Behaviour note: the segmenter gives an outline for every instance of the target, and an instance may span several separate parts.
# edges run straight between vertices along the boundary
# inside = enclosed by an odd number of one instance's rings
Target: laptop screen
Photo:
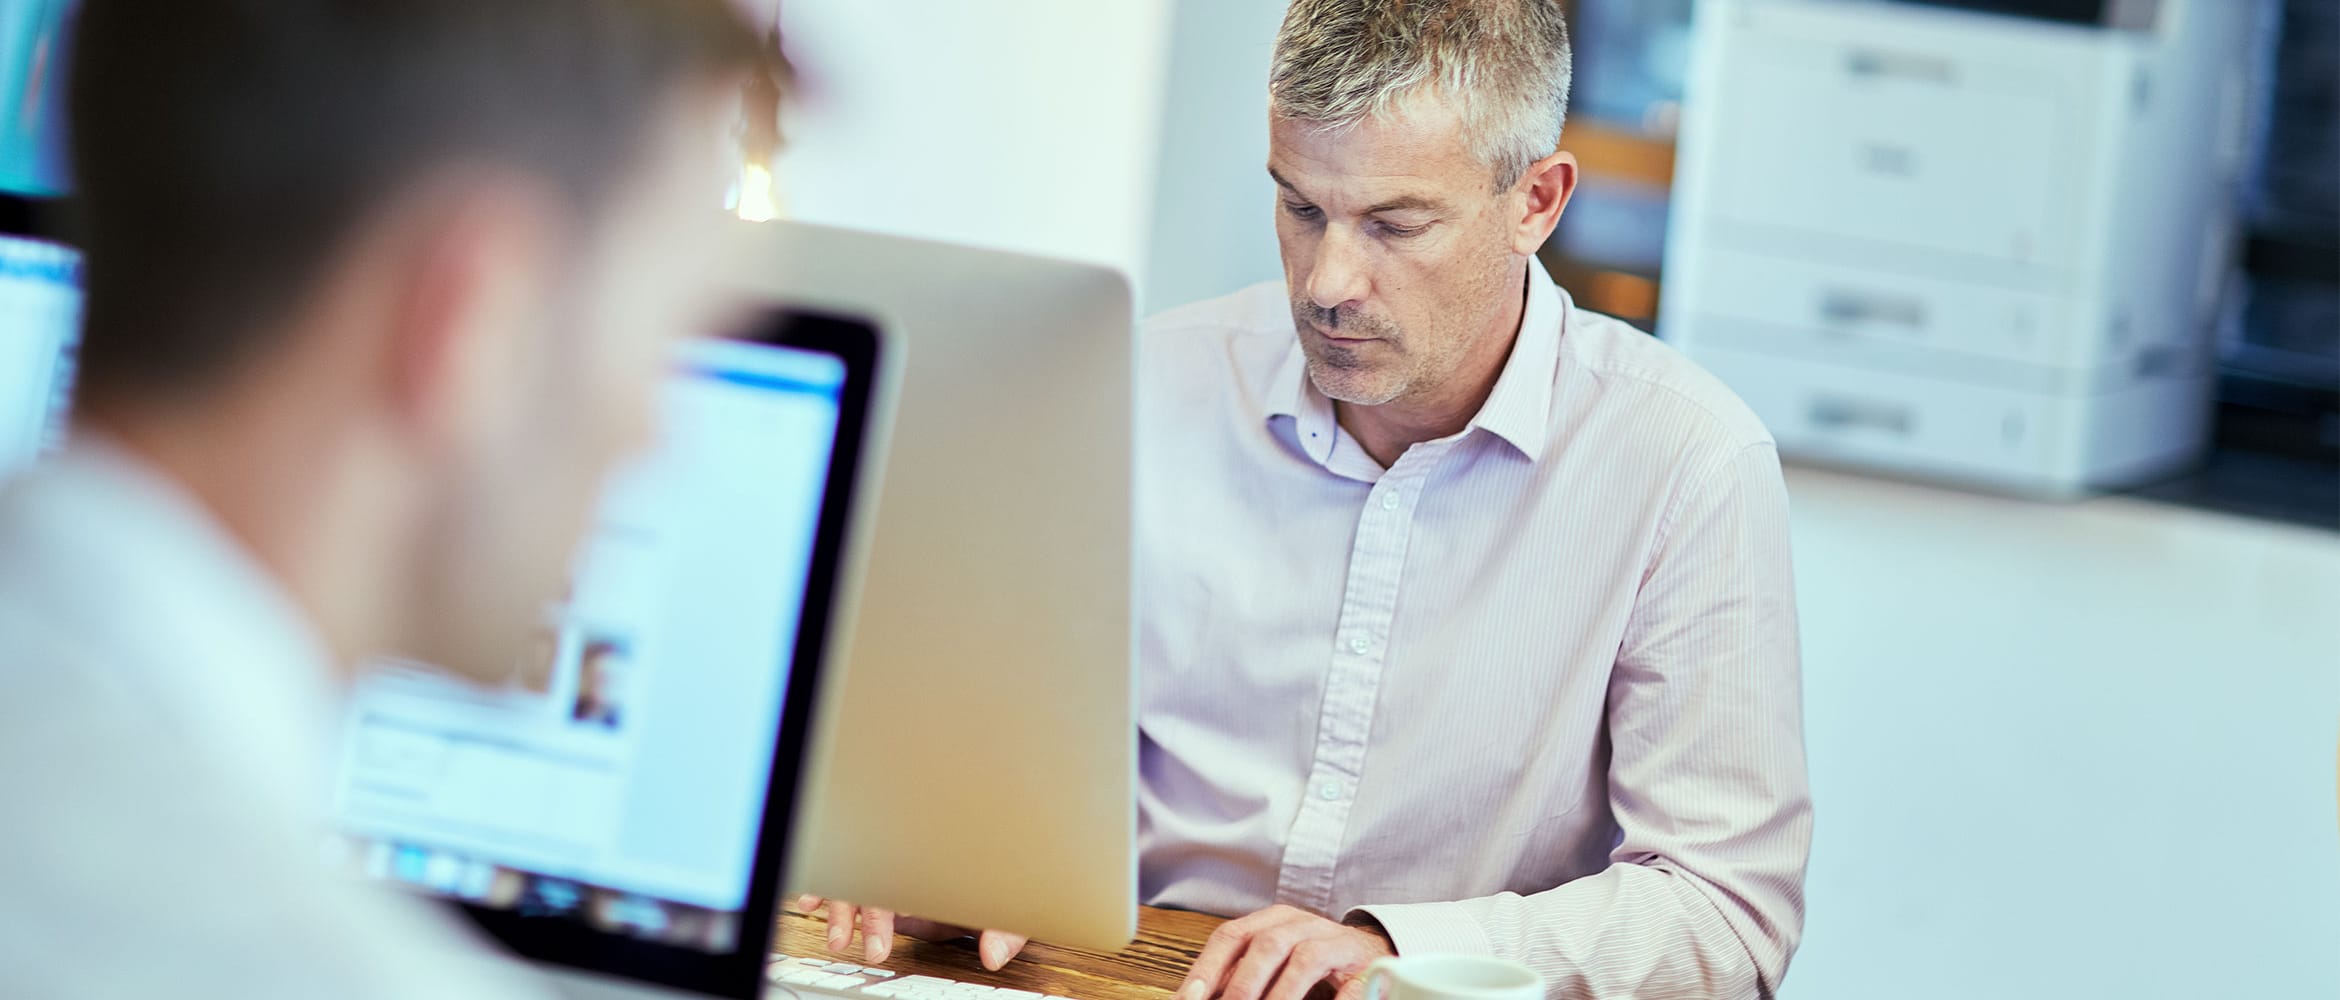
[[[0,478],[58,447],[64,438],[82,303],[79,253],[47,242],[0,235]]]
[[[809,585],[826,586],[813,571],[849,372],[843,359],[814,349],[712,340],[687,349],[663,393],[664,438],[656,450],[616,480],[576,561],[569,593],[541,613],[532,650],[502,691],[483,692],[410,665],[388,664],[369,672],[354,692],[336,798],[351,862],[367,874],[470,905],[699,952],[732,953],[761,922],[744,920],[782,725],[791,701],[811,693],[789,689]]]

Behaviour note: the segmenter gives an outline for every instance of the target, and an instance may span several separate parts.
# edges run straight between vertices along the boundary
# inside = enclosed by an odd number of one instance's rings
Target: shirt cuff
[[[1477,922],[1462,904],[1453,902],[1424,903],[1359,906],[1350,910],[1343,920],[1353,919],[1361,914],[1374,920],[1388,936],[1399,955],[1443,953],[1492,955],[1495,951]]]

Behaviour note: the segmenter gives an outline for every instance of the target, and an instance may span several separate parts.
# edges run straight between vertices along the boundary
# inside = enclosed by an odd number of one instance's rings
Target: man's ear
[[[561,235],[557,199],[534,179],[501,175],[473,176],[448,180],[400,207],[406,223],[386,254],[394,306],[382,351],[389,401],[400,431],[430,451],[460,446],[497,422],[532,366],[541,364],[540,350],[549,324]]]
[[[1514,251],[1523,255],[1533,255],[1548,241],[1577,186],[1580,171],[1577,158],[1563,149],[1531,164],[1518,182],[1520,192],[1524,194],[1524,208],[1514,232]]]

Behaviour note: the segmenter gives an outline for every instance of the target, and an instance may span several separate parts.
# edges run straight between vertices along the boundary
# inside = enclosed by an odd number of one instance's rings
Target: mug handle
[[[1361,974],[1365,982],[1363,1000],[1384,1000],[1384,985],[1391,975],[1391,968],[1398,959],[1387,957],[1374,960]]]

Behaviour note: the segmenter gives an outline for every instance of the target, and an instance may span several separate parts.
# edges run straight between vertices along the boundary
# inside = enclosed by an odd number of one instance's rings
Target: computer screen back
[[[1097,265],[791,222],[767,223],[757,289],[778,298],[886,316],[902,330],[900,397],[850,652],[811,778],[797,890],[1111,953],[1135,934],[1138,881],[1132,565],[1134,370],[1130,285],[1115,270]],[[948,747],[952,771],[996,777],[990,782],[898,781],[933,767],[935,747]]]

